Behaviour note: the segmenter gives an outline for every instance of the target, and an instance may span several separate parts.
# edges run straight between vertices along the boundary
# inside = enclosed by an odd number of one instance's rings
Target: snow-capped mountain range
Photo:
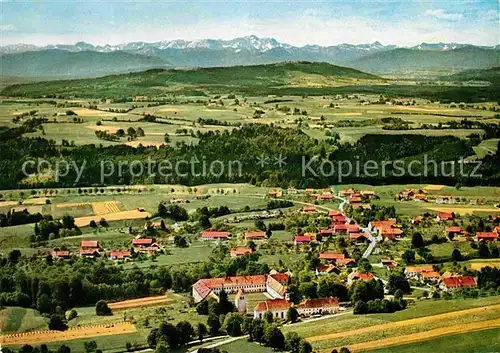
[[[273,38],[260,38],[253,35],[227,40],[205,39],[191,41],[182,39],[153,42],[133,42],[115,45],[99,45],[95,46],[86,42],[78,42],[73,45],[63,44],[59,44],[43,46],[38,46],[26,44],[15,44],[0,47],[0,54],[19,53],[29,51],[35,51],[56,49],[71,52],[94,51],[107,53],[117,51],[124,51],[145,54],[149,54],[157,50],[175,49],[180,50],[200,49],[211,50],[230,50],[236,52],[244,51],[257,52],[265,52],[270,50],[279,49],[291,50],[298,49],[317,51],[326,51],[337,50],[354,51],[359,50],[367,52],[373,52],[398,48],[394,45],[384,45],[377,41],[369,44],[342,44],[330,46],[310,45],[299,47],[284,43],[279,42]],[[472,46],[468,44],[452,43],[422,43],[409,48],[417,50],[439,50],[443,51]],[[481,48],[496,49],[493,47],[483,47]]]
[[[449,69],[453,72],[469,69],[476,69],[500,66],[500,51],[496,48],[454,43],[422,43],[413,47],[403,48],[392,45],[384,45],[377,41],[369,44],[342,44],[330,46],[308,45],[300,47],[280,42],[273,38],[260,38],[252,35],[228,40],[205,39],[192,41],[184,40],[170,40],[151,43],[145,42],[133,42],[116,45],[94,45],[84,42],[79,42],[73,45],[61,44],[42,46],[19,44],[0,47],[0,74],[7,76],[82,77],[143,70],[154,68],[184,68],[268,64],[287,61],[300,61],[323,62],[354,68],[371,73],[404,72],[419,70]]]

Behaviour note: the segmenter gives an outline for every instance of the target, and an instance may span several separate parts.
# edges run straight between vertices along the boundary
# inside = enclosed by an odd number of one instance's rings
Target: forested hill
[[[498,166],[500,154],[485,157],[478,173],[482,174],[481,178],[459,175],[460,164],[454,164],[455,174],[450,174],[450,161],[458,161],[473,154],[471,142],[451,136],[395,135],[365,135],[355,145],[341,144],[335,139],[315,140],[299,130],[251,123],[233,131],[198,133],[199,145],[181,145],[178,149],[168,146],[135,148],[123,145],[106,147],[87,145],[68,148],[56,146],[54,142],[39,138],[26,138],[21,135],[30,131],[28,126],[4,131],[0,136],[0,148],[2,152],[2,160],[0,164],[0,188],[66,187],[75,186],[76,170],[71,170],[56,183],[52,170],[43,171],[46,177],[41,181],[37,179],[27,179],[21,172],[23,163],[34,158],[43,158],[54,162],[58,160],[74,161],[77,166],[86,165],[78,184],[82,186],[101,185],[101,161],[106,160],[118,165],[151,159],[159,163],[166,160],[174,165],[179,161],[203,160],[208,164],[217,161],[226,166],[222,174],[212,173],[202,174],[198,169],[193,173],[189,164],[180,164],[177,172],[166,175],[156,170],[158,165],[152,166],[154,177],[146,173],[136,176],[126,168],[121,175],[116,173],[106,178],[104,184],[117,185],[153,183],[195,185],[224,182],[248,182],[260,185],[303,188],[310,187],[323,187],[339,183],[393,184],[430,183],[452,185],[498,185],[500,181]],[[338,161],[342,161],[355,166],[358,162],[362,165],[369,160],[377,162],[378,173],[352,170],[348,172],[339,169]],[[395,167],[389,166],[382,172],[383,162],[401,160],[407,167],[411,161],[420,161],[412,169],[412,173],[421,173],[417,176],[407,173],[399,174]],[[425,160],[448,164],[446,171],[439,171],[437,175],[423,175]],[[262,155],[272,159],[281,155],[286,164],[279,166],[273,163],[262,165],[256,163]],[[233,169],[234,173],[229,172],[228,166],[234,161],[241,163],[241,170]],[[470,172],[475,168],[475,164],[466,164],[465,171]],[[492,127],[493,136],[500,136],[500,130]]]
[[[472,70],[468,70],[460,72],[456,74],[440,77],[441,80],[457,82],[478,81],[485,81],[490,82],[493,84],[500,84],[500,67],[493,67],[495,68]]]
[[[323,63],[299,62],[285,62],[265,65],[204,68],[185,70],[173,70],[155,69],[142,72],[108,76],[92,79],[64,80],[15,85],[8,87],[1,92],[2,95],[13,96],[40,97],[40,96],[63,97],[113,98],[160,94],[170,91],[183,93],[188,88],[194,90],[216,90],[222,87],[226,92],[257,89],[268,89],[284,87],[326,87],[337,84],[353,84],[361,80],[369,82],[382,82],[381,78],[355,69]],[[200,92],[190,92],[196,94],[203,94]]]

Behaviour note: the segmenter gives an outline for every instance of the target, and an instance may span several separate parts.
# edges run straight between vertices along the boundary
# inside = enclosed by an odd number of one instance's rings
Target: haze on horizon
[[[411,46],[421,43],[452,42],[494,46],[500,44],[499,17],[499,0],[443,0],[430,2],[421,0],[397,0],[303,1],[260,1],[256,0],[240,1],[233,0],[221,1],[129,1],[109,0],[104,2],[69,0],[47,2],[12,0],[0,0],[1,17],[0,38],[2,46],[19,43],[40,45],[57,44],[72,44],[83,41],[96,45],[114,45],[136,41],[153,42],[169,40],[230,39],[251,35],[274,38],[278,41],[296,46],[315,44],[326,46],[344,43],[359,44],[378,41],[386,45]]]

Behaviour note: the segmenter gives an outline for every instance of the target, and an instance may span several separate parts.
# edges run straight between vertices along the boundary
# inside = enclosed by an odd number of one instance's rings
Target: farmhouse
[[[358,196],[348,198],[348,203],[352,204],[355,203],[360,203],[362,202],[362,198]]]
[[[343,215],[343,213],[341,211],[337,210],[332,210],[328,212],[328,216],[331,217],[336,216]]]
[[[243,289],[246,293],[257,292],[267,292],[272,298],[283,298],[285,294],[286,290],[285,286],[287,285],[289,278],[288,274],[276,273],[277,274],[263,275],[241,276],[206,279],[202,279],[196,282],[192,287],[192,292],[195,303],[197,303],[203,300],[212,293],[216,295],[223,289],[228,293],[236,293],[239,289]]]
[[[360,227],[356,224],[348,224],[347,227],[347,231],[350,233],[358,233],[360,231]]]
[[[354,195],[356,192],[355,190],[351,188],[352,189],[344,190],[340,190],[339,192],[339,196],[344,197],[346,197]]]
[[[491,241],[498,240],[498,233],[494,232],[477,232],[476,235],[477,241]]]
[[[420,266],[407,266],[405,270],[405,273],[406,277],[410,278],[414,278],[416,279],[420,278],[421,274],[425,272],[434,272],[432,265],[422,265]]]
[[[130,259],[131,255],[130,251],[124,250],[113,250],[108,253],[109,258],[113,260],[126,260]]]
[[[438,204],[451,204],[455,203],[455,199],[453,196],[441,195],[439,196],[437,196],[435,202]]]
[[[68,251],[53,251],[51,254],[53,258],[62,259],[68,259],[70,256],[70,252]]]
[[[224,241],[229,239],[230,233],[225,231],[203,231],[201,235],[203,240],[212,241]]]
[[[338,225],[345,224],[346,220],[347,220],[346,216],[342,215],[336,215],[331,217],[333,226],[334,225]]]
[[[100,249],[100,246],[98,241],[96,240],[82,240],[80,246],[81,250],[96,250]]]
[[[230,253],[230,256],[234,258],[236,257],[243,256],[249,254],[250,254],[254,251],[250,248],[246,248],[241,247],[233,249],[232,249]]]
[[[441,282],[439,286],[441,290],[446,291],[455,290],[463,288],[468,288],[477,286],[476,285],[476,280],[474,277],[470,276],[452,276],[448,277],[442,278]]]
[[[313,236],[311,235],[296,235],[294,238],[294,243],[295,245],[306,244],[310,243],[313,239]]]
[[[392,269],[396,267],[396,264],[393,260],[389,259],[382,259],[381,261],[381,265],[387,267],[387,269]]]
[[[268,197],[273,198],[277,198],[282,197],[282,191],[280,190],[272,190],[268,192]]]
[[[348,229],[348,225],[346,224],[338,224],[334,226],[334,233],[346,233]]]
[[[341,272],[339,268],[332,264],[327,264],[329,265],[321,265],[316,267],[315,272],[316,276],[321,275],[333,273],[338,274]]]
[[[375,196],[375,192],[373,191],[366,190],[362,190],[361,192],[360,190],[360,195],[366,197],[370,198],[371,197]]]
[[[317,211],[317,210],[316,206],[304,206],[302,212],[305,213],[316,213]]]
[[[80,256],[82,257],[89,258],[93,258],[97,256],[99,256],[99,251],[96,249],[84,249],[80,250]]]
[[[441,279],[441,275],[438,272],[434,271],[430,271],[428,272],[422,272],[420,275],[420,279],[423,281],[437,282],[438,281]]]
[[[330,228],[326,229],[321,229],[320,231],[320,235],[325,236],[329,236],[333,235],[335,231],[334,230],[333,228]]]
[[[324,193],[316,195],[317,200],[331,200],[333,199],[333,195],[329,192],[328,193]]]
[[[378,233],[378,234],[384,238],[384,240],[389,239],[394,240],[397,238],[402,236],[404,232],[396,224],[396,219],[388,219],[390,220],[378,221],[374,221],[370,222],[370,226],[374,228]]]
[[[455,218],[455,214],[453,212],[451,213],[438,213],[436,217],[436,220],[439,221],[450,221],[454,219]]]
[[[245,240],[265,240],[266,238],[266,233],[264,232],[246,232],[245,235]]]
[[[344,259],[339,259],[335,262],[339,265],[342,265],[346,267],[352,267],[356,265],[356,260],[352,258],[342,258]]]
[[[144,248],[151,247],[154,243],[154,239],[150,238],[142,238],[138,239],[133,239],[132,244],[133,247],[142,249]]]
[[[369,235],[366,233],[356,232],[358,233],[350,233],[349,235],[349,239],[354,242],[359,243],[363,243],[369,241]]]
[[[463,233],[463,228],[458,226],[452,226],[450,227],[446,227],[444,231],[445,235],[450,236],[462,235]]]
[[[344,259],[345,257],[346,256],[342,253],[336,253],[324,252],[319,254],[319,258],[323,260],[333,261],[335,262],[340,259]]]
[[[415,201],[419,201],[426,202],[427,200],[426,195],[424,194],[418,193],[413,196],[413,200]]]
[[[355,272],[350,273],[347,280],[348,284],[352,284],[356,281],[360,280],[364,280],[365,281],[370,280],[374,278],[373,274],[369,273],[360,273],[355,271]]]

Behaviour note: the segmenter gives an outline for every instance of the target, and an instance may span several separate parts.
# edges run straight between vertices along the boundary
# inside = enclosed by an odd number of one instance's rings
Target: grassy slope
[[[363,351],[366,353],[407,353],[428,352],[453,353],[459,352],[464,353],[482,353],[495,352],[500,350],[500,329],[492,329],[490,330],[479,331],[455,335],[449,335],[417,343],[367,351]]]

